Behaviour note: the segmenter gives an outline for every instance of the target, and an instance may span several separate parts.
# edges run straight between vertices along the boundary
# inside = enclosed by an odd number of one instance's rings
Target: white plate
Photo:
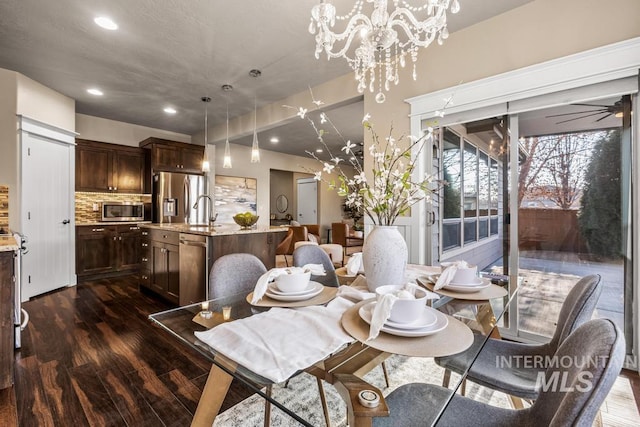
[[[310,281],[315,287],[313,291],[309,293],[301,295],[280,295],[273,293],[268,289],[265,293],[269,298],[280,301],[292,302],[297,301],[301,301],[309,299],[319,294],[323,291],[324,287],[322,284],[316,282]]]
[[[431,311],[436,317],[436,321],[432,326],[416,329],[409,330],[407,329],[400,329],[385,325],[381,329],[381,331],[392,335],[406,337],[422,337],[437,333],[445,329],[448,324],[447,316],[442,313],[429,307],[425,307],[425,311]],[[367,323],[370,324],[372,316],[372,311],[376,302],[372,300],[372,302],[365,304],[359,309],[358,313],[363,320]]]
[[[475,278],[477,279],[473,282],[467,283],[458,283],[450,282],[450,285],[459,286],[475,287],[479,286],[483,286],[484,284],[483,280],[480,278]]]
[[[472,286],[468,285],[459,285],[449,284],[444,286],[443,289],[449,290],[462,293],[470,293],[477,292],[490,286],[491,284],[490,280],[486,279],[483,279],[481,284]]]
[[[475,282],[469,283],[456,283],[450,282],[449,285],[446,285],[445,288],[448,286],[453,286],[457,288],[465,287],[470,288],[476,288],[477,290],[482,289],[487,287],[486,282],[490,279],[482,278],[477,278]],[[440,274],[436,274],[429,276],[422,276],[422,278],[426,278],[426,280],[435,284],[440,276]]]
[[[409,323],[400,323],[389,320],[385,321],[385,326],[388,326],[397,329],[411,330],[418,329],[427,328],[433,326],[437,321],[437,316],[433,313],[437,310],[424,310],[416,321]]]
[[[312,292],[316,290],[316,285],[315,287],[316,282],[310,281],[304,289],[300,291],[290,292],[285,292],[279,289],[276,282],[269,283],[268,292],[279,295],[287,296],[304,295]]]

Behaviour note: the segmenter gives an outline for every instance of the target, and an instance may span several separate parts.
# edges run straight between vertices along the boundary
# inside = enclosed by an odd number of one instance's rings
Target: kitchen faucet
[[[202,194],[197,197],[196,201],[193,206],[193,209],[197,209],[200,201],[200,199],[205,198],[208,200],[209,204],[209,227],[213,227],[216,220],[218,216],[217,212],[214,216],[213,213],[213,202],[210,196],[205,194]]]

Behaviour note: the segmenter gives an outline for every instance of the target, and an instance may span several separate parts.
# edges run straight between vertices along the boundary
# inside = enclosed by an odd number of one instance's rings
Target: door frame
[[[24,138],[29,134],[63,144],[70,146],[68,151],[69,161],[69,200],[67,201],[70,214],[69,232],[67,238],[68,257],[69,261],[68,269],[69,273],[69,286],[75,286],[77,282],[75,263],[75,144],[75,138],[78,134],[75,132],[60,128],[23,115],[17,115],[20,157],[18,167],[18,182],[17,189],[19,196],[19,213],[18,230],[22,231],[27,219],[27,213],[24,208],[25,204],[24,202],[28,196],[23,193],[22,186],[23,174],[28,172],[23,169],[23,160],[27,154],[23,142]]]
[[[442,107],[443,100],[453,96],[453,105],[447,108],[447,116],[439,120],[438,126],[460,123],[507,114],[514,118],[518,113],[543,107],[541,101],[547,103],[544,107],[549,107],[548,98],[542,100],[541,96],[557,95],[558,106],[562,104],[563,91],[606,84],[611,96],[632,94],[633,107],[637,108],[640,60],[640,37],[638,37],[497,75],[469,83],[404,100],[411,105],[411,135],[419,135]],[[417,237],[409,247],[410,259],[414,262],[433,264],[434,258],[431,228],[424,219],[428,206],[424,203],[411,218],[412,234]],[[633,260],[632,282],[634,287],[633,314],[633,336],[632,353],[637,355],[640,338],[639,314],[640,302],[638,279],[640,261],[636,255]],[[510,268],[510,283],[517,283],[517,258],[518,252],[517,233],[510,233]],[[518,151],[517,144],[510,144],[511,181],[512,187],[517,183],[517,167],[513,167],[513,162],[517,165]],[[640,193],[637,183],[639,171],[637,161],[632,168],[633,202],[637,209]],[[511,327],[505,334],[512,336],[517,325],[517,309],[511,315]],[[639,139],[637,131],[633,133],[634,160],[640,160],[637,146]],[[638,254],[640,229],[633,230],[634,253]],[[429,156],[424,156],[425,172],[431,172],[431,162]],[[631,224],[638,224],[640,216],[635,208],[632,213]],[[639,368],[634,357],[627,361],[629,366]],[[517,227],[517,218],[512,215],[511,227]],[[640,122],[636,114],[633,120],[637,130]],[[513,203],[510,199],[510,208],[513,213]]]

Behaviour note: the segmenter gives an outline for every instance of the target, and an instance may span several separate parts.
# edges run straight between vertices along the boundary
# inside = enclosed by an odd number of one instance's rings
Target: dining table
[[[254,322],[247,341],[256,340],[255,335],[262,333],[257,324],[268,329],[274,316],[285,317],[289,315],[320,316],[322,308],[309,310],[309,306],[329,308],[332,316],[339,312],[341,333],[348,337],[339,349],[329,348],[326,353],[290,375],[294,376],[303,372],[314,376],[321,389],[323,382],[333,385],[347,405],[349,427],[371,427],[374,418],[389,416],[389,411],[382,391],[362,378],[374,368],[393,355],[412,357],[443,357],[466,351],[469,363],[468,370],[489,337],[500,339],[498,328],[514,296],[505,287],[487,282],[483,293],[475,292],[456,293],[444,290],[435,290],[436,299],[428,299],[428,309],[437,311],[438,322],[443,321],[444,327],[436,333],[420,334],[397,334],[393,328],[383,329],[375,339],[369,339],[369,323],[365,308],[374,303],[375,298],[352,299],[355,289],[367,297],[366,288],[356,289],[364,280],[354,280],[352,284],[338,288],[325,288],[317,295],[307,301],[288,302],[264,297],[258,302],[245,292],[151,314],[148,318],[182,343],[203,355],[212,365],[191,425],[196,426],[211,426],[219,412],[233,379],[261,398],[267,401],[264,425],[268,425],[270,404],[278,408],[284,416],[291,419],[291,425],[313,426],[310,420],[300,413],[291,402],[271,393],[271,385],[284,379],[260,370],[261,360],[252,360],[253,351],[235,351],[233,343],[204,341],[204,335],[224,329],[227,334],[246,330],[248,322]],[[409,264],[406,270],[406,280],[434,292],[434,275],[440,272],[440,267]],[[292,332],[312,342],[318,333],[313,323],[299,322],[292,327],[301,329]],[[450,398],[438,403],[438,416],[433,420],[425,420],[425,426],[435,423],[466,376],[462,374],[457,382],[450,384]],[[358,394],[367,389],[379,395],[379,404],[374,407],[363,406]],[[292,353],[277,356],[294,358],[296,350],[285,345],[280,351]],[[429,378],[423,378],[418,371],[412,382],[428,382]],[[320,398],[326,418],[328,414],[323,392]],[[241,335],[236,343],[244,340]],[[254,357],[261,357],[257,350]],[[273,334],[273,330],[264,332]],[[245,342],[240,345],[252,345]]]

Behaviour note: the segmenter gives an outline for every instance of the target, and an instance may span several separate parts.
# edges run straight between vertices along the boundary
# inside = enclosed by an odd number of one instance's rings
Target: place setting
[[[470,346],[473,340],[473,335],[470,329],[460,321],[428,306],[427,300],[438,299],[438,295],[424,289],[413,283],[402,285],[387,285],[376,288],[376,298],[363,301],[346,311],[342,318],[342,326],[354,338],[378,350],[419,357],[431,357],[456,353],[464,350]]]
[[[325,275],[324,267],[319,264],[308,264],[302,267],[274,268],[260,277],[253,292],[249,293],[246,299],[251,305],[262,307],[300,307],[324,304],[334,299],[338,288],[325,287],[320,283],[310,280],[311,275]]]
[[[508,295],[508,291],[503,287],[491,283],[490,279],[478,277],[477,265],[470,265],[464,261],[457,261],[453,262],[443,262],[441,265],[446,268],[439,274],[420,276],[416,279],[418,283],[430,290],[442,295],[458,299],[471,300],[484,300],[502,297]]]

